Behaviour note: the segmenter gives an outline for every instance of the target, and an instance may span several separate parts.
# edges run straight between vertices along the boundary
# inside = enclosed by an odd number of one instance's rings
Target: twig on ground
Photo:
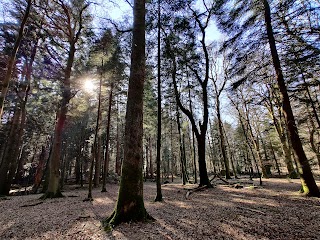
[[[251,211],[265,216],[266,214],[266,213],[259,210],[254,209],[250,208],[242,207],[238,206],[237,208],[239,209]]]
[[[39,205],[43,203],[43,201],[40,202],[39,202],[32,204],[28,204],[20,206],[21,207],[29,207]]]

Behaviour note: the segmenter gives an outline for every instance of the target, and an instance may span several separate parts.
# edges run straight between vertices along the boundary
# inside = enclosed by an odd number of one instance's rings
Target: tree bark
[[[206,186],[210,187],[212,186],[209,180],[207,173],[206,162],[205,163],[206,153],[206,134],[202,134],[197,137],[198,147],[198,153],[199,159],[202,159],[202,161],[198,161],[199,167],[199,171],[200,181],[199,186]]]
[[[151,218],[144,207],[143,192],[143,94],[145,75],[145,0],[135,0],[133,9],[134,17],[132,42],[131,63],[129,83],[126,116],[125,136],[124,145],[124,158],[122,166],[122,172],[120,185],[117,203],[113,214],[107,219],[104,222],[107,229],[122,222],[139,221],[143,221],[144,222]]]
[[[8,189],[9,182],[11,183],[9,176],[10,169],[12,169],[12,165],[15,165],[14,161],[16,160],[15,156],[14,156],[16,152],[19,152],[19,150],[14,148],[18,145],[17,144],[19,130],[21,113],[21,109],[20,108],[16,108],[12,121],[10,130],[7,144],[6,144],[4,152],[2,157],[2,161],[0,171],[0,195],[9,195],[10,187]]]
[[[106,151],[104,157],[103,173],[102,180],[102,187],[101,192],[105,192],[107,191],[106,187],[106,183],[109,169],[109,159],[110,155],[109,151],[110,133],[111,111],[112,109],[113,85],[113,82],[111,82],[109,96],[108,115],[107,119],[106,140]]]
[[[56,123],[54,133],[54,137],[51,156],[50,155],[49,176],[49,183],[48,188],[46,192],[42,197],[42,199],[59,197],[63,196],[60,189],[59,183],[60,175],[59,170],[60,172],[60,163],[62,142],[62,138],[63,130],[67,116],[69,102],[71,98],[70,81],[71,71],[74,59],[76,49],[75,47],[75,43],[71,43],[69,51],[67,66],[65,70],[65,74],[63,82],[62,97],[60,105],[60,109],[58,110]]]
[[[120,176],[121,169],[120,166],[120,139],[119,128],[119,124],[117,120],[117,127],[116,132],[117,130],[116,139],[116,157],[115,168],[115,172]]]
[[[273,105],[271,97],[268,102],[270,103],[266,104],[270,115],[273,121],[274,125],[279,137],[281,143],[281,147],[284,157],[284,161],[286,165],[288,172],[289,178],[293,178],[297,177],[296,172],[294,168],[292,159],[291,154],[291,152],[287,143],[286,130],[283,123],[282,111],[280,108],[280,106],[278,107],[279,111],[279,118],[276,118],[274,110],[274,105]],[[274,97],[275,97],[272,91],[270,89],[269,91],[271,96]],[[280,105],[280,100],[277,99],[278,104],[276,105]]]
[[[187,180],[186,168],[184,158],[185,160],[185,156],[183,145],[181,133],[181,129],[180,118],[179,109],[177,105],[176,106],[176,117],[177,121],[178,135],[179,140],[180,154],[180,158],[181,172],[183,184],[184,186],[187,183],[188,179]]]
[[[230,179],[231,178],[230,173],[229,164],[229,160],[228,160],[225,148],[225,141],[224,137],[223,126],[221,118],[220,107],[220,102],[219,95],[217,95],[216,100],[216,107],[218,123],[219,134],[220,138],[219,137],[220,147],[224,164],[226,172],[226,179]]]
[[[44,168],[46,157],[47,152],[46,151],[46,146],[42,146],[41,152],[39,158],[38,164],[35,175],[34,182],[32,189],[32,193],[36,193],[41,183],[42,178],[43,176]]]
[[[160,58],[161,50],[160,46],[161,40],[160,42],[161,38],[160,32],[161,28],[160,27],[161,22],[160,15],[161,17],[160,4],[160,0],[158,0],[158,34],[157,38],[158,48],[158,53],[157,60],[158,62],[157,73],[158,84],[157,89],[158,93],[157,110],[157,125],[158,123],[157,130],[157,142],[156,163],[157,167],[156,169],[157,173],[156,178],[157,193],[155,199],[156,203],[158,201],[162,201],[161,181],[160,177],[161,163],[160,158],[161,160],[161,109],[162,111],[161,104],[161,56]]]
[[[301,166],[299,170],[301,180],[304,193],[311,196],[318,197],[320,196],[319,188],[317,186],[315,181],[307,158],[305,153],[298,133],[298,129],[296,125],[290,101],[282,71],[275,40],[272,26],[270,6],[267,0],[263,0],[265,17],[266,29],[273,62],[274,68],[276,73],[276,77],[278,85],[282,98],[282,108],[285,114],[286,122],[288,129],[289,135],[292,145],[294,153],[297,157],[298,161]]]
[[[9,85],[11,79],[12,73],[14,67],[16,56],[22,40],[23,39],[24,29],[25,26],[29,16],[31,7],[32,6],[32,2],[33,1],[29,0],[27,1],[27,5],[19,30],[18,35],[16,40],[12,51],[8,61],[6,74],[2,83],[0,86],[0,118],[1,120],[3,114],[4,102],[8,91]],[[0,124],[1,126],[1,122],[0,120]]]
[[[110,129],[111,115],[112,105],[113,91],[113,87],[114,85],[112,81],[110,88],[109,97],[108,114],[107,119],[106,138],[106,146],[105,157],[103,173],[103,177],[102,188],[101,192],[106,192],[106,179],[108,174],[109,168],[109,151],[110,133]]]

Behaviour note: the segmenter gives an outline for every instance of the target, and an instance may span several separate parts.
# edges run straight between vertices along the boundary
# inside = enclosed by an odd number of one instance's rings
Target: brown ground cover
[[[241,179],[237,189],[232,185],[226,185],[218,179],[215,183],[215,187],[192,193],[186,200],[186,188],[192,188],[197,186],[193,185],[182,186],[179,182],[162,185],[164,202],[158,203],[153,202],[156,190],[155,183],[149,182],[145,183],[144,193],[146,210],[157,220],[155,222],[145,223],[132,223],[122,224],[110,232],[106,232],[102,229],[100,221],[111,214],[117,198],[118,185],[114,184],[107,185],[107,193],[101,193],[99,188],[93,191],[94,202],[83,202],[87,195],[87,189],[77,189],[73,186],[68,186],[69,189],[64,192],[65,198],[53,199],[43,201],[39,200],[40,195],[13,196],[0,200],[0,239],[130,239],[260,239],[320,239],[320,200],[316,198],[306,198],[298,194],[299,180],[275,179],[266,179],[262,187],[253,188],[253,184],[258,185],[257,181],[252,182],[247,179]],[[232,180],[233,184],[240,181]]]

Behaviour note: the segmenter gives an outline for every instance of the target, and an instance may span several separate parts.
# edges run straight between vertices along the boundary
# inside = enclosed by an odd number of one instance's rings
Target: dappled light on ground
[[[156,191],[155,183],[146,181],[144,190],[146,210],[157,220],[155,222],[141,223],[128,223],[122,224],[110,232],[103,232],[100,221],[109,216],[113,211],[117,197],[118,186],[114,184],[107,185],[107,193],[101,193],[99,188],[93,191],[94,202],[83,202],[87,194],[87,189],[76,189],[64,191],[65,198],[47,200],[37,205],[40,195],[32,195],[12,197],[0,202],[0,239],[153,239],[268,239],[317,239],[320,225],[320,201],[316,198],[306,198],[297,194],[300,185],[298,180],[289,181],[285,179],[269,179],[264,181],[264,185],[260,187],[251,187],[258,182],[250,182],[243,180],[238,183],[244,187],[238,189],[231,185],[222,184],[218,182],[213,183],[215,188],[194,192],[186,199],[186,188],[190,189],[196,185],[183,186],[178,182],[167,184],[162,188],[165,202],[153,202]]]

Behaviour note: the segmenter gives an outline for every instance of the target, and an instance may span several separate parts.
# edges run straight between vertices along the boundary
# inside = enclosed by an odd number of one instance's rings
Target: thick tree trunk
[[[199,186],[205,186],[212,187],[212,186],[209,180],[207,172],[205,157],[206,149],[206,142],[205,140],[206,136],[205,134],[201,134],[198,138],[197,136],[198,148],[198,158],[199,170],[200,182]]]
[[[104,222],[107,223],[106,229],[111,226],[120,224],[121,222],[140,221],[146,221],[150,218],[144,206],[143,193],[143,94],[145,75],[145,0],[134,0],[134,18],[132,44],[131,64],[128,93],[126,119],[124,150],[124,158],[122,166],[122,173],[117,203],[113,214]]]
[[[49,165],[49,176],[48,187],[46,193],[41,197],[44,199],[49,198],[62,197],[62,195],[59,184],[60,176],[60,160],[61,154],[62,140],[62,136],[63,128],[65,123],[67,111],[67,107],[66,103],[61,106],[60,110],[57,115],[58,115],[54,133],[54,138],[52,147],[52,151],[50,156]]]
[[[60,175],[59,170],[60,172],[60,164],[62,141],[62,136],[65,123],[67,116],[69,102],[71,98],[70,81],[71,71],[74,59],[76,49],[75,47],[75,43],[71,43],[70,46],[68,59],[67,66],[65,70],[65,75],[63,80],[62,97],[59,110],[57,114],[57,118],[54,133],[54,137],[52,151],[50,158],[49,173],[49,183],[48,188],[46,192],[42,197],[44,199],[49,198],[62,197],[62,195],[59,184]]]
[[[317,186],[314,178],[307,158],[305,153],[298,133],[298,129],[296,125],[291,105],[281,67],[280,61],[277,50],[272,26],[271,21],[271,13],[269,4],[267,0],[263,0],[264,5],[265,9],[265,20],[268,39],[270,48],[277,81],[282,98],[282,107],[285,114],[286,122],[288,129],[289,135],[292,145],[294,153],[297,157],[300,167],[299,171],[301,179],[303,190],[307,195],[318,197],[320,196],[319,188]]]

